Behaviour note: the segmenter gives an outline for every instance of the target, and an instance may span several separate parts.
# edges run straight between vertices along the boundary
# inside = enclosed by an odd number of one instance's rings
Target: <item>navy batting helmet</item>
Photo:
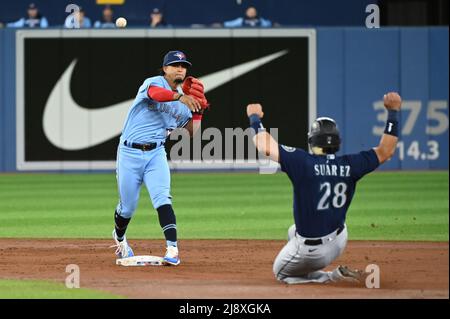
[[[315,120],[312,124],[310,132],[308,134],[308,142],[311,147],[317,147],[322,148],[323,152],[327,154],[334,154],[339,150],[341,142],[339,131],[337,127],[336,123],[333,119],[326,117],[320,117]]]

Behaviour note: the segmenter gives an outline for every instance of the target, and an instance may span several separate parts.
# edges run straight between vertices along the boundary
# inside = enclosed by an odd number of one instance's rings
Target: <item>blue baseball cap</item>
[[[164,56],[163,65],[164,66],[165,66],[176,63],[184,63],[190,66],[192,66],[192,62],[191,64],[188,60],[187,62],[186,56],[183,52],[179,51],[170,51]]]

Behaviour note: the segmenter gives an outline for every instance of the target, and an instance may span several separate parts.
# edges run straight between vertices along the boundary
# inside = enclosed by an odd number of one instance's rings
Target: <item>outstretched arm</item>
[[[401,106],[402,101],[400,95],[395,92],[391,92],[384,95],[384,105],[388,111],[388,119],[386,124],[386,128],[381,138],[378,146],[373,149],[376,152],[380,165],[388,160],[394,155],[398,140],[398,129],[399,131],[398,117]]]
[[[256,147],[259,152],[264,154],[274,161],[279,162],[279,146],[275,139],[262,127],[261,119],[264,115],[261,104],[249,104],[247,107],[247,114],[250,120],[250,126],[254,128],[255,132],[255,136],[253,137],[253,141]]]

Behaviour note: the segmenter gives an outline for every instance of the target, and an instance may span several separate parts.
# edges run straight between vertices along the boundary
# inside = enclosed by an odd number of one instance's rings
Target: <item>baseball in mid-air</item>
[[[127,20],[125,18],[121,17],[120,16],[117,20],[116,18],[116,23],[115,21],[116,27],[121,28],[125,28],[127,24]]]

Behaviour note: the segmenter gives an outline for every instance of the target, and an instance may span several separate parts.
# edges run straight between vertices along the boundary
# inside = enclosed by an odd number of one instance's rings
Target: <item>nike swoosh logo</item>
[[[288,50],[284,50],[255,60],[249,62],[243,63],[233,67],[204,76],[200,78],[204,85],[205,92],[210,91],[226,83],[231,81],[236,78],[257,68],[274,60],[288,53]]]
[[[120,134],[127,113],[134,99],[129,100],[112,105],[97,109],[86,109],[76,103],[71,95],[70,86],[72,74],[78,60],[74,60],[64,72],[53,88],[47,101],[44,110],[42,123],[45,136],[55,146],[63,150],[72,151],[85,149],[102,143]],[[288,53],[288,50],[283,50],[278,52],[207,75],[199,78],[203,83],[205,88],[205,92],[211,91],[243,75]]]

